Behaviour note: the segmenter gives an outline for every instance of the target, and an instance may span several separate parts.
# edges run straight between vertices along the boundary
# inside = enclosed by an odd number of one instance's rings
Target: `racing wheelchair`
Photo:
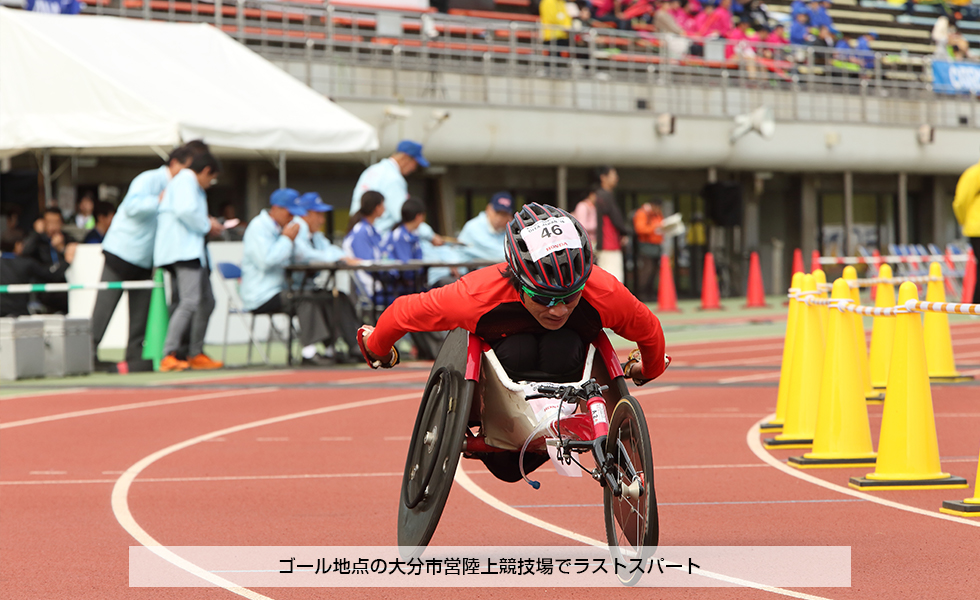
[[[565,384],[530,381],[512,381],[488,344],[475,335],[458,328],[448,335],[434,364],[425,387],[411,439],[402,482],[398,519],[398,544],[418,557],[433,536],[446,503],[460,457],[475,458],[495,452],[521,452],[518,462],[523,478],[537,489],[538,483],[528,479],[524,470],[524,453],[549,451],[556,468],[576,464],[603,487],[605,526],[612,558],[645,560],[655,550],[659,540],[659,525],[653,475],[653,459],[647,424],[639,402],[629,395],[621,364],[604,332],[589,346],[580,381]],[[595,467],[584,467],[575,457],[585,453],[591,454]],[[630,585],[637,582],[638,576],[620,575],[621,582]]]

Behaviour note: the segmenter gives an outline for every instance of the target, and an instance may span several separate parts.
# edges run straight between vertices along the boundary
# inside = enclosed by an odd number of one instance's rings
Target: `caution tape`
[[[141,281],[103,282],[88,284],[51,283],[47,284],[13,284],[0,286],[0,294],[44,293],[73,291],[80,290],[97,290],[118,289],[123,290],[150,289],[163,286],[151,280]]]
[[[817,262],[820,264],[844,264],[848,265],[861,264],[902,263],[910,263],[914,264],[935,261],[958,262],[966,262],[969,260],[967,255],[958,254],[956,255],[928,255],[912,256],[890,255],[875,257],[820,257]]]
[[[980,315],[980,304],[949,303],[941,302],[927,302],[915,300],[909,300],[904,304],[905,308],[919,312],[941,312],[953,314],[965,314]]]
[[[913,311],[906,306],[886,307],[873,307],[857,305],[850,299],[828,299],[818,298],[810,296],[802,299],[802,301],[809,305],[830,306],[835,308],[842,312],[848,312],[862,315],[875,316],[895,316],[899,314],[906,314]]]

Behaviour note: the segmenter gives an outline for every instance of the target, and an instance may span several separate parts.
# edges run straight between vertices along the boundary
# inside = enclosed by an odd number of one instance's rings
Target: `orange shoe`
[[[187,363],[191,369],[198,370],[210,370],[222,368],[224,366],[223,362],[213,360],[205,354],[202,353],[198,355],[188,359]]]
[[[177,359],[174,355],[167,355],[161,360],[159,368],[160,372],[173,372],[185,370],[189,368],[188,362]]]

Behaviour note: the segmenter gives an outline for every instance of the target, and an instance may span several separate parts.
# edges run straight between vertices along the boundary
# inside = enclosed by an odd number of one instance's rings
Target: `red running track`
[[[380,375],[363,369],[300,371],[135,390],[92,389],[58,395],[0,399],[0,572],[4,599],[236,598],[225,590],[128,588],[128,547],[138,543],[128,530],[166,545],[393,545],[401,471],[426,367],[413,365]],[[933,396],[943,469],[970,480],[971,490],[899,492],[849,495],[846,479],[868,469],[806,471],[824,486],[767,464],[757,452],[781,460],[802,450],[767,454],[755,447],[752,426],[774,409],[781,346],[770,339],[670,347],[675,356],[698,368],[676,369],[638,395],[652,428],[663,545],[843,545],[852,546],[852,587],[767,592],[753,589],[660,589],[656,598],[775,598],[779,597],[977,599],[979,525],[936,517],[941,500],[971,496],[980,445],[980,386],[933,386]],[[547,466],[539,471],[542,490],[496,481],[479,462],[460,463],[475,485],[516,511],[594,539],[604,539],[600,490],[591,480],[561,478]],[[497,510],[456,482],[433,545],[572,545],[573,541]],[[415,598],[420,594],[410,589],[363,590],[278,588],[254,590],[268,598]],[[594,589],[482,589],[461,592],[479,598],[594,598]],[[604,589],[609,598],[650,597],[649,590]],[[704,363],[735,361],[749,355],[764,362],[711,368]],[[955,342],[971,344],[975,327],[956,327]],[[145,466],[126,490],[122,472],[143,461]],[[929,513],[925,515],[867,500],[881,498]],[[256,426],[242,426],[304,411],[311,414]],[[455,597],[460,591],[432,588],[426,597]],[[160,451],[202,436],[208,439],[159,455]],[[870,407],[873,431],[879,426],[881,407]],[[977,345],[957,347],[957,354],[980,351]]]

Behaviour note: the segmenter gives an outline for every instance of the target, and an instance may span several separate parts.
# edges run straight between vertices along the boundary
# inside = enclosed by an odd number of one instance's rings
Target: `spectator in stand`
[[[619,11],[619,0],[590,0],[592,17],[596,22],[616,24],[616,15]]]
[[[733,27],[732,16],[730,10],[731,0],[720,0],[717,6],[713,8],[702,22],[697,35],[700,37],[725,37]]]
[[[55,14],[69,14],[74,15],[79,14],[81,8],[78,0],[25,0],[25,10],[42,13]]]
[[[745,6],[742,18],[749,21],[753,29],[760,33],[763,28],[768,29],[770,18],[766,9],[765,3],[761,0],[750,0]]]
[[[615,200],[614,191],[619,182],[617,170],[610,166],[603,166],[596,170],[601,189],[596,194],[597,235],[595,243],[596,253],[596,263],[622,283],[624,277],[623,248],[628,240],[627,236],[628,232],[621,212]]]
[[[96,204],[94,212],[95,225],[84,238],[83,243],[90,244],[88,243],[100,244],[102,243],[114,217],[116,210],[115,206],[108,202],[100,201]]]
[[[687,35],[684,28],[680,25],[675,17],[680,8],[680,0],[668,0],[660,5],[654,16],[654,25],[657,31],[661,33],[683,36]]]
[[[466,245],[462,248],[462,253],[468,260],[492,260],[502,262],[504,258],[504,242],[506,238],[506,226],[514,216],[515,202],[508,192],[499,192],[491,198],[484,211],[468,221],[461,230],[457,240]]]
[[[95,205],[95,197],[93,192],[88,191],[76,202],[76,211],[67,221],[68,224],[82,230],[91,230],[95,225],[93,214]]]
[[[541,0],[539,7],[539,13],[542,30],[542,38],[544,42],[549,43],[553,41],[559,46],[567,47],[569,45],[568,32],[572,25],[572,19],[567,10],[565,0]]]
[[[747,19],[738,19],[735,27],[730,30],[725,37],[734,43],[725,45],[726,59],[737,58],[750,78],[755,78],[757,71],[755,44],[760,40],[755,32],[751,30]]]
[[[809,10],[807,6],[807,2],[803,0],[793,0],[791,4],[791,16],[794,21],[797,15],[803,13],[809,15]]]
[[[381,253],[384,258],[401,262],[406,262],[414,260],[422,260],[422,250],[419,238],[415,234],[420,225],[425,222],[425,205],[419,200],[410,197],[402,206],[402,218],[400,223],[383,237],[380,244]],[[416,280],[424,275],[421,269],[417,271],[391,271],[390,276],[390,288],[392,298],[422,290],[416,290]]]
[[[633,224],[638,246],[637,251],[638,263],[638,285],[637,294],[640,299],[648,301],[656,299],[657,291],[657,277],[663,239],[659,229],[663,220],[663,214],[660,205],[648,202],[642,205],[635,213],[633,219]]]
[[[814,36],[810,33],[809,22],[809,14],[801,12],[796,15],[795,20],[790,30],[789,39],[789,44],[800,45],[809,45],[815,40]]]
[[[963,235],[969,239],[975,257],[977,257],[977,283],[975,287],[972,303],[980,304],[980,162],[965,170],[957,182],[953,205],[953,210],[956,218],[962,229]]]
[[[877,33],[873,31],[869,31],[859,37],[856,43],[856,50],[855,55],[860,65],[866,69],[873,69],[875,65],[874,51],[870,46],[871,41],[879,39]]]
[[[824,25],[819,27],[819,31],[816,39],[813,45],[822,48],[835,48],[837,44],[837,39],[827,26]]]
[[[596,193],[603,188],[597,183],[592,186],[587,197],[578,202],[572,214],[581,224],[588,234],[590,240],[593,244],[594,250],[597,237]]]
[[[385,203],[387,199],[379,193],[374,191],[367,191],[360,199],[358,211],[354,215],[348,225],[347,232],[343,241],[343,248],[346,256],[364,261],[377,261],[382,258],[381,245],[382,238],[373,225],[386,213]],[[379,290],[375,279],[371,274],[364,271],[354,271],[354,277],[361,293],[373,297],[375,302],[386,304],[384,294]]]
[[[810,17],[810,25],[818,29],[825,26],[829,28],[832,33],[837,33],[833,25],[833,21],[826,10],[830,7],[830,2],[825,1],[821,3],[815,0],[809,3],[808,10]]]
[[[159,205],[153,255],[154,265],[168,269],[173,279],[176,299],[171,315],[164,346],[164,357],[160,364],[160,372],[179,371],[187,369],[215,369],[224,366],[221,362],[213,360],[204,353],[204,339],[210,317],[215,305],[210,279],[210,266],[205,242],[207,235],[220,233],[221,225],[208,214],[206,191],[214,184],[221,169],[220,163],[209,151],[194,157],[189,167],[180,171],[170,182]],[[188,331],[190,342],[186,360],[180,359],[175,355]]]
[[[969,58],[969,43],[954,25],[949,27],[948,47],[954,60],[965,60]]]
[[[861,63],[859,59],[855,54],[852,40],[847,35],[842,35],[835,45],[836,51],[833,58],[840,63],[839,66],[848,70],[852,70],[859,69]]]
[[[221,217],[218,218],[218,222],[222,225],[223,229],[220,235],[220,240],[225,241],[242,241],[246,225],[240,221],[237,217],[235,206],[229,202],[225,202],[221,208]],[[230,223],[237,223],[231,227]]]
[[[67,244],[64,253],[64,260],[58,264],[46,267],[33,258],[23,257],[24,236],[20,231],[15,231],[0,238],[2,253],[0,257],[0,285],[25,284],[65,283],[65,270],[74,259],[75,244]],[[0,294],[0,316],[26,316],[30,314],[29,306],[30,294]]]
[[[53,280],[47,283],[65,282],[65,270],[73,260],[75,243],[67,243],[63,230],[63,218],[60,209],[51,207],[45,210],[43,217],[34,223],[34,230],[24,242],[21,257],[34,260],[42,269],[47,270]],[[49,312],[63,314],[68,313],[68,294],[63,292],[52,293],[46,292],[38,295],[38,299]]]
[[[782,46],[787,44],[786,30],[782,23],[777,23],[763,40],[767,44],[774,46]]]
[[[685,3],[681,2],[677,2],[677,7],[673,11],[674,19],[686,34],[692,29],[693,25],[694,15],[700,12],[701,8],[700,4],[698,0],[689,0]]]

